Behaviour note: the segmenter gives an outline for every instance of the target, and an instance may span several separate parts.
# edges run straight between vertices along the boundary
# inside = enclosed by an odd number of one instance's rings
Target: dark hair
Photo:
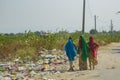
[[[80,36],[79,39],[82,39],[82,36]]]
[[[70,36],[69,39],[72,39]]]

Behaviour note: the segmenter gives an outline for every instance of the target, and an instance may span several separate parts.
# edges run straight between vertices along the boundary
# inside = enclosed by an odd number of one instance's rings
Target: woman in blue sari
[[[73,66],[73,61],[76,59],[74,59],[77,54],[77,52],[74,45],[73,41],[71,37],[69,37],[68,41],[65,46],[65,48],[66,54],[69,60],[70,67],[69,71],[74,71]]]

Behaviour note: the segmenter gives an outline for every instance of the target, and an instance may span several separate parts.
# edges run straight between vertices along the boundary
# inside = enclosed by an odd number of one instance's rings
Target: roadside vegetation
[[[51,50],[54,49],[64,50],[64,46],[66,42],[67,41],[69,36],[71,36],[72,37],[75,44],[76,45],[78,44],[78,40],[80,35],[81,35],[83,34],[79,31],[74,32],[70,33],[67,31],[60,31],[55,33],[40,31],[33,32],[29,31],[25,31],[25,33],[21,33],[13,34],[15,33],[6,34],[2,34],[1,32],[0,37],[0,59],[3,60],[4,60],[4,59],[8,61],[17,57],[21,57],[22,59],[26,60],[26,55],[30,57],[27,57],[27,61],[28,60],[36,59],[37,55],[37,53],[43,49]],[[120,42],[120,31],[114,31],[113,33],[107,32],[103,32],[95,34],[91,34],[87,33],[84,34],[85,39],[88,41],[90,35],[94,36],[95,40],[98,44],[102,46],[103,45],[110,44],[108,43],[115,42]]]

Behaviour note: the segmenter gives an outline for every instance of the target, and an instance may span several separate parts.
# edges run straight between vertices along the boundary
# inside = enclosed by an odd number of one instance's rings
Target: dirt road
[[[76,67],[76,71],[72,72],[67,72],[67,69],[66,71],[62,73],[58,73],[53,75],[47,75],[44,77],[50,78],[48,79],[61,80],[120,80],[120,43],[111,43],[111,44],[104,46],[100,47],[98,53],[98,64],[95,69],[96,70],[94,70],[78,71],[78,66],[76,61],[75,69]]]

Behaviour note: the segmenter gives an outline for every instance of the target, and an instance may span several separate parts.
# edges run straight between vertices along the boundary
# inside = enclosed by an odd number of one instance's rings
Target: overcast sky
[[[53,32],[58,31],[63,29],[64,30],[72,31],[81,30],[82,28],[82,15],[83,0],[0,0],[0,33],[13,33],[24,32],[25,30],[38,31],[42,31],[40,30],[47,31],[51,31]],[[107,30],[107,31],[110,30],[110,22],[111,18],[113,20],[114,30],[120,30],[120,14],[116,14],[117,11],[120,11],[120,0],[86,0],[86,17],[85,32],[89,32],[90,29],[94,28],[94,15],[98,16],[97,17],[97,29],[98,31]]]

